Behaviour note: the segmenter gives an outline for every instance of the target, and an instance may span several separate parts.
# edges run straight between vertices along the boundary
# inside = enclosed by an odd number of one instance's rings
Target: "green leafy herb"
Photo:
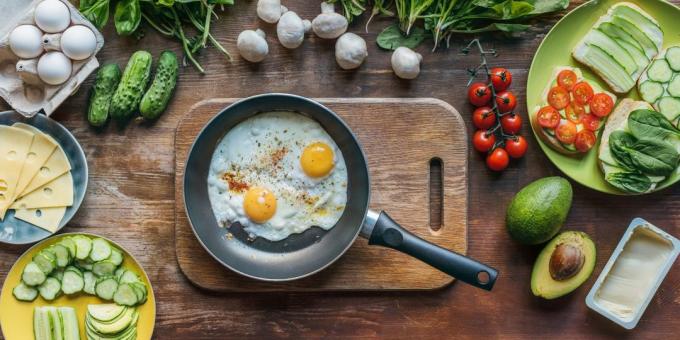
[[[377,43],[379,47],[389,50],[394,50],[402,46],[407,47],[412,49],[418,46],[427,36],[425,30],[419,27],[415,27],[409,35],[405,35],[396,23],[384,29],[377,37]]]
[[[343,13],[347,20],[351,23],[355,17],[359,16],[366,10],[367,6],[367,0],[328,0],[329,3],[340,3],[343,9]]]
[[[639,139],[655,139],[666,140],[672,137],[680,138],[680,131],[660,113],[652,110],[636,110],[629,115],[628,122],[628,128],[633,135],[634,136]]]
[[[137,29],[141,21],[141,10],[139,0],[121,0],[116,5],[114,17],[114,22],[116,30],[119,35],[128,36],[133,34]]]
[[[79,11],[100,30],[106,25],[109,17],[109,12],[110,0],[80,0]]]
[[[619,189],[627,192],[636,193],[645,193],[651,189],[652,183],[648,177],[638,173],[630,172],[614,172],[616,173],[611,173],[606,176],[606,181],[615,187]]]
[[[394,0],[374,0],[372,9],[371,14],[369,18],[366,23],[366,33],[368,33],[368,27],[372,20],[376,15],[380,15],[388,17],[394,16],[395,14],[391,9],[394,3]]]
[[[662,140],[646,139],[635,140],[634,136],[624,131],[615,131],[610,136],[610,149],[615,160],[623,165],[626,169],[630,170],[634,169],[645,175],[658,176],[669,176],[677,167],[680,156],[672,145]]]

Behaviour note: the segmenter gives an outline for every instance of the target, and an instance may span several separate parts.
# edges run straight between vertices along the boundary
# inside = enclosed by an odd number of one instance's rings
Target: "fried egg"
[[[229,131],[218,144],[212,158],[208,178],[208,192],[213,212],[221,226],[228,227],[237,221],[252,238],[260,237],[273,241],[280,241],[293,234],[300,233],[314,226],[327,230],[331,229],[341,217],[347,201],[347,170],[343,156],[338,146],[318,122],[299,113],[283,111],[258,114],[238,124]]]

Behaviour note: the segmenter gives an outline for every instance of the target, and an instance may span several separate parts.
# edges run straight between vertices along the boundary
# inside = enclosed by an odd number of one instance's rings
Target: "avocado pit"
[[[557,281],[563,281],[574,276],[582,269],[585,262],[585,256],[582,250],[578,247],[574,245],[565,243],[561,243],[554,250],[549,263],[549,271],[552,278]]]

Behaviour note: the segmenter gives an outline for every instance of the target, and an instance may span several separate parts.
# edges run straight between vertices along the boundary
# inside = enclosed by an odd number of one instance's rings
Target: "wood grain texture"
[[[255,16],[256,1],[236,0],[237,5],[228,9],[214,25],[213,34],[234,53],[236,37],[242,29],[264,27],[271,53],[262,65],[251,65],[237,58],[230,64],[213,48],[199,57],[209,74],[201,76],[191,66],[181,69],[177,92],[167,112],[155,124],[132,124],[123,130],[111,125],[100,131],[89,127],[85,119],[88,90],[93,84],[93,76],[52,116],[74,133],[85,149],[90,171],[90,181],[85,202],[64,232],[88,231],[112,238],[132,253],[148,272],[158,303],[155,339],[233,339],[310,338],[345,339],[353,338],[424,339],[458,338],[549,339],[675,339],[680,329],[680,269],[676,263],[654,297],[636,329],[629,332],[587,309],[584,298],[632,218],[641,216],[675,236],[680,236],[680,185],[647,196],[617,197],[592,191],[573,182],[574,202],[564,229],[583,230],[596,241],[598,256],[594,276],[575,292],[556,301],[543,301],[532,296],[529,287],[530,272],[540,248],[520,246],[511,240],[505,230],[505,209],[515,192],[537,178],[561,174],[540,150],[527,123],[525,93],[527,72],[536,49],[551,27],[565,12],[533,20],[531,29],[516,40],[497,35],[482,35],[484,45],[496,48],[500,55],[490,61],[513,72],[513,90],[517,96],[519,112],[525,122],[522,132],[529,143],[528,154],[499,175],[486,170],[483,157],[469,147],[468,255],[499,269],[499,278],[492,293],[457,283],[436,291],[406,292],[215,294],[192,285],[178,268],[174,244],[174,133],[180,119],[199,101],[212,98],[242,97],[269,92],[289,92],[311,97],[365,98],[370,97],[434,97],[450,103],[459,110],[466,123],[468,137],[474,132],[466,96],[467,68],[477,66],[478,56],[460,56],[458,52],[471,37],[455,36],[449,48],[430,53],[431,42],[417,49],[425,57],[420,78],[409,82],[397,79],[389,68],[390,53],[375,46],[376,33],[393,21],[385,19],[374,20],[365,34],[366,14],[350,26],[350,30],[366,38],[370,54],[363,66],[356,71],[343,71],[334,63],[334,42],[310,36],[298,50],[289,51],[280,47],[275,37],[275,26],[261,24]],[[177,42],[162,38],[147,28],[143,40],[118,37],[111,23],[104,32],[106,45],[98,55],[99,61],[124,66],[132,52],[147,48],[156,58],[164,48],[180,52]],[[0,279],[4,280],[11,265],[27,247],[9,247],[0,245]],[[307,19],[319,13],[318,1],[286,0],[286,5]],[[575,0],[570,9],[584,2]]]
[[[371,209],[387,211],[398,222],[415,234],[438,245],[464,254],[466,250],[467,218],[467,143],[465,134],[450,134],[465,129],[464,122],[456,110],[441,100],[431,99],[345,99],[317,99],[344,119],[356,135],[366,154],[371,178]],[[441,288],[453,282],[451,277],[411,257],[380,247],[368,246],[367,240],[360,237],[340,260],[321,272],[310,277],[285,283],[270,283],[253,280],[229,271],[216,261],[205,251],[192,232],[184,207],[183,192],[184,169],[189,149],[203,126],[221,110],[235,101],[234,99],[214,99],[201,102],[194,106],[179,123],[175,139],[175,203],[175,244],[179,266],[192,283],[205,289],[224,292],[301,291],[365,290],[416,290]],[[440,158],[443,165],[443,225],[437,232],[430,227],[430,160]]]

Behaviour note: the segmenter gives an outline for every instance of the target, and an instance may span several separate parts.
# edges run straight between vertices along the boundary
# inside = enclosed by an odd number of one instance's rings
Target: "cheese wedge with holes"
[[[32,192],[20,198],[12,204],[11,209],[16,209],[16,210],[37,208],[60,207],[73,205],[73,179],[71,173],[67,172],[56,179],[38,188]]]
[[[24,190],[16,196],[19,198],[23,197],[44,185],[67,173],[71,170],[71,167],[67,157],[61,146],[57,145],[57,147],[45,163],[41,166],[39,170],[31,180]]]
[[[34,137],[34,133],[13,127],[0,125],[0,220],[3,220],[6,212],[12,202],[23,165]]]
[[[29,223],[53,233],[57,231],[65,214],[67,207],[54,207],[50,208],[30,209],[22,209],[16,210],[14,217]]]
[[[42,166],[48,159],[56,149],[58,144],[54,139],[31,126],[21,123],[15,123],[13,126],[22,130],[34,132],[35,135],[21,172],[13,198],[14,199],[25,189],[33,178],[38,172]]]

